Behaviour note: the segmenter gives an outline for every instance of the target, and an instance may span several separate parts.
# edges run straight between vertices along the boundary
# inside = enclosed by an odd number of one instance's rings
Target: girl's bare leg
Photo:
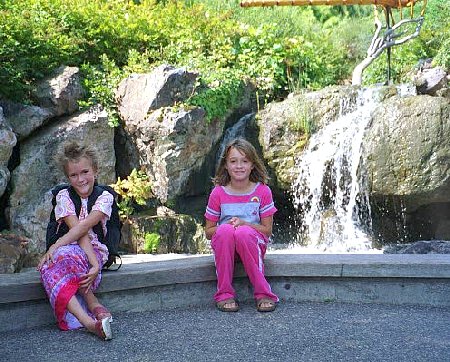
[[[89,310],[93,313],[95,308],[99,307],[103,307],[103,305],[99,302],[97,298],[92,291],[93,290],[89,290],[86,294],[85,289],[81,288],[80,288],[80,293],[84,298],[87,304]],[[106,318],[111,316],[111,314],[106,312],[104,313],[100,313],[99,318],[100,319]]]
[[[91,332],[95,333],[95,320],[88,315],[82,307],[77,298],[75,294],[69,301],[67,307],[70,313],[71,313],[78,319],[81,324]]]
[[[101,321],[97,321],[90,317],[85,311],[79,302],[76,296],[73,296],[69,301],[67,307],[68,311],[72,313],[87,330],[103,339],[108,340],[112,338],[112,333],[110,327],[110,319],[106,319]]]

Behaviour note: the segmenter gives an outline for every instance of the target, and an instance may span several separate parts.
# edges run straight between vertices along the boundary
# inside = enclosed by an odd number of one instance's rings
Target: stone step
[[[265,262],[265,273],[274,291],[282,301],[349,302],[403,304],[435,306],[450,306],[450,256],[436,254],[416,255],[351,254],[267,254]],[[216,287],[216,279],[213,255],[190,256],[169,260],[144,261],[144,256],[124,256],[125,263],[119,271],[103,272],[103,280],[96,294],[99,298],[112,312],[158,310],[177,308],[185,308],[213,303],[212,297]],[[40,326],[54,323],[53,314],[40,281],[38,271],[31,270],[20,274],[4,274],[0,276],[0,332]],[[251,302],[253,298],[250,284],[241,264],[237,263],[234,284],[240,302]]]

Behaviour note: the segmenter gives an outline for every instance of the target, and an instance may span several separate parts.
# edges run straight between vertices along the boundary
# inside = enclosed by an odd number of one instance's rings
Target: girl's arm
[[[67,245],[71,243],[76,240],[79,240],[82,236],[87,235],[88,231],[100,222],[104,216],[102,212],[97,210],[93,210],[85,219],[80,221],[76,216],[72,215],[65,217],[64,220],[70,228],[69,232],[62,236],[58,240],[54,245],[60,246]]]
[[[83,276],[80,285],[81,288],[84,288],[86,294],[89,290],[91,285],[96,278],[100,270],[99,264],[90,239],[90,238],[87,232],[78,239],[78,244],[83,250],[86,254],[88,258],[89,263],[91,266],[88,273]],[[70,231],[81,223],[87,219],[80,221],[75,215],[71,215],[64,218],[64,222],[69,226]],[[102,219],[103,215],[100,211],[95,210],[90,213],[92,214],[93,212],[100,213],[100,219]]]
[[[89,262],[91,266],[88,273],[82,276],[82,279],[80,283],[80,287],[83,288],[85,293],[88,293],[91,285],[95,280],[100,271],[100,269],[98,261],[92,245],[91,240],[88,234],[86,234],[79,239],[78,244],[83,250],[86,254]]]
[[[232,217],[229,223],[233,225],[235,228],[239,226],[247,225],[260,232],[268,237],[272,236],[273,220],[273,215],[264,218],[261,218],[261,223],[259,224],[255,224],[247,222],[237,217]]]
[[[95,266],[97,262],[95,256],[88,234],[89,229],[98,224],[104,215],[101,211],[94,210],[83,220],[79,221],[75,215],[71,215],[64,217],[64,221],[70,229],[68,233],[59,238],[48,250],[41,259],[38,265],[38,269],[40,269],[44,263],[49,260],[53,260],[53,254],[59,247],[67,245],[77,240],[79,244],[83,249],[87,255],[91,266]],[[89,246],[92,253],[88,250]],[[83,237],[86,237],[85,242]]]
[[[216,231],[217,229],[217,222],[209,221],[211,220],[206,219],[205,230],[205,234],[207,239],[210,240]]]
[[[99,265],[92,245],[90,237],[86,234],[79,239],[78,243],[79,245],[87,255],[89,262],[91,266],[96,268],[99,269]]]
[[[68,216],[64,218],[64,222],[69,226],[69,232],[62,237],[58,239],[57,244],[58,242],[63,243],[66,245],[74,240],[78,240],[78,244],[85,252],[88,258],[90,265],[95,268],[99,269],[98,262],[89,236],[88,235],[88,231],[99,222],[104,216],[102,212],[95,210],[90,213],[87,218],[81,221],[77,217],[73,215]],[[85,227],[96,221],[97,219],[98,221],[88,228],[86,232],[79,237],[75,237],[77,236],[65,238],[72,233],[75,228],[75,232],[83,233]],[[90,216],[95,213],[94,217],[90,218]],[[88,223],[84,223],[87,221],[88,219]]]

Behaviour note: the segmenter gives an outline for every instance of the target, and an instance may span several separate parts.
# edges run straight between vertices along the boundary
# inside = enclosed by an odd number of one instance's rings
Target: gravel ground
[[[119,313],[114,315],[113,332],[115,338],[111,341],[105,342],[82,330],[61,332],[55,326],[4,333],[0,333],[0,360],[7,361],[213,361],[393,361],[450,361],[450,308],[368,304],[320,303],[281,303],[274,313],[257,313],[253,305],[245,304],[238,313],[225,313],[217,311],[213,306],[196,309],[133,313]]]

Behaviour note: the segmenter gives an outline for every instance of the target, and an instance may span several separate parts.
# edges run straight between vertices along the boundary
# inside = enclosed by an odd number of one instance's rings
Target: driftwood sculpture
[[[379,57],[384,50],[393,47],[393,46],[402,44],[409,40],[418,36],[424,19],[422,16],[417,19],[408,19],[402,20],[391,28],[387,28],[382,37],[380,33],[383,28],[381,21],[378,19],[375,20],[376,30],[369,47],[367,51],[367,57],[354,68],[352,76],[352,85],[362,85],[362,76],[363,72],[375,59]],[[406,33],[399,31],[400,27],[409,23],[414,23],[416,23],[415,31],[409,35],[403,35]],[[390,77],[390,73],[387,77],[389,83]],[[387,67],[390,68],[390,63]]]

